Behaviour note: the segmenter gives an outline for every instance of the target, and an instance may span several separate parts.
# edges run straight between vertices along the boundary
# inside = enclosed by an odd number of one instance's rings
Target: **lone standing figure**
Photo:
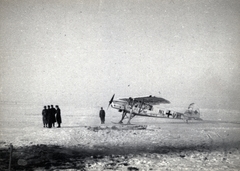
[[[103,107],[101,107],[101,109],[99,113],[99,116],[101,120],[101,124],[104,124],[105,122],[105,110],[104,112]]]

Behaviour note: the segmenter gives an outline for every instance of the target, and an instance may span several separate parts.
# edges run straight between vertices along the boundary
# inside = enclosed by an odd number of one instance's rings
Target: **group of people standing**
[[[44,109],[42,111],[43,127],[45,127],[50,128],[55,127],[55,123],[56,121],[58,125],[57,128],[60,128],[61,126],[62,121],[61,116],[61,111],[58,105],[55,106],[56,108],[53,107],[53,105],[47,105],[49,106],[44,106]]]

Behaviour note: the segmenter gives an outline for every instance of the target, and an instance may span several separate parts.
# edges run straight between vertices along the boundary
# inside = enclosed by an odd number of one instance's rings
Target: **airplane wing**
[[[151,96],[147,96],[145,97],[140,97],[134,98],[135,103],[136,101],[141,102],[147,103],[153,105],[157,105],[162,103],[165,104],[167,104],[171,102],[165,99],[160,97]],[[121,100],[129,102],[132,98],[122,98],[124,99],[119,99]]]

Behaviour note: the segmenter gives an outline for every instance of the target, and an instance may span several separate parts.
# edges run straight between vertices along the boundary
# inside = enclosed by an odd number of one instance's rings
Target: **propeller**
[[[114,94],[109,102],[108,109],[109,107],[113,101],[115,94]]]

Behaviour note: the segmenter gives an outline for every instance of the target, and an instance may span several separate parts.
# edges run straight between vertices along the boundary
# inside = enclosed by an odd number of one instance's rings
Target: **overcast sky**
[[[0,0],[0,93],[1,101],[13,101],[43,105],[54,104],[72,104],[78,106],[106,106],[114,92],[117,97],[122,97],[150,95],[161,96],[169,100],[173,105],[184,106],[194,102],[201,108],[212,108],[235,109],[240,110],[240,0],[120,0],[29,0]]]

